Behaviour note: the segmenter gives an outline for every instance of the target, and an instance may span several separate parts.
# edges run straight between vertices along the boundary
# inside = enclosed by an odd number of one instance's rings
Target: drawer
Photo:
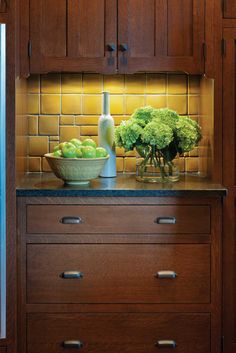
[[[27,303],[208,303],[210,299],[210,244],[204,244],[188,245],[184,244],[168,245],[164,244],[156,245],[118,244],[120,245],[104,244],[93,245],[85,244],[81,245],[62,244],[58,245],[48,244],[27,244]]]
[[[82,352],[89,353],[118,353],[122,352],[127,353],[156,353],[157,351],[169,353],[173,351],[180,353],[210,353],[210,315],[206,314],[158,313],[159,314],[133,313],[108,313],[58,314],[38,314],[33,313],[28,315],[27,324],[27,336],[28,340],[27,345],[27,353],[58,353],[67,351],[64,347],[65,342],[75,341],[77,345],[83,345]],[[164,344],[168,340],[170,345],[176,344],[176,349],[166,347],[163,349]],[[69,352],[77,352],[79,349],[68,349]]]
[[[210,206],[204,205],[196,206],[192,205],[127,205],[69,205],[27,205],[27,232],[30,233],[87,233],[130,233],[135,234],[182,233],[210,233]]]

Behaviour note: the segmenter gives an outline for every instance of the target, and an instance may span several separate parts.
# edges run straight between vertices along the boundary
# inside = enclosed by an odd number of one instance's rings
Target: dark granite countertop
[[[179,182],[171,183],[146,183],[136,182],[134,174],[120,174],[115,178],[99,178],[92,180],[88,186],[66,186],[62,181],[58,179],[51,173],[29,173],[22,177],[17,184],[16,195],[25,197],[30,196],[42,196],[61,197],[65,196],[72,197],[80,196],[105,197],[144,197],[167,196],[190,196],[219,197],[226,196],[227,192],[226,188],[219,184],[216,184],[205,178],[195,175],[182,175]]]

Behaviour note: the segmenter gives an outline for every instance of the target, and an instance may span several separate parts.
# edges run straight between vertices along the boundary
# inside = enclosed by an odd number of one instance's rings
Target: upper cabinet
[[[119,71],[123,72],[144,71],[185,71],[191,73],[204,73],[204,58],[203,54],[204,34],[204,0],[118,0],[118,28],[119,50]],[[126,45],[127,52],[122,52],[124,44]]]
[[[55,71],[88,71],[108,73],[116,72],[116,49],[115,45],[117,40],[117,21],[116,0],[111,0],[107,1],[103,0],[67,0],[30,0],[30,34],[31,46],[30,73],[37,73]]]
[[[224,18],[236,18],[236,1],[234,0],[222,0],[223,4],[223,8]]]
[[[31,49],[30,66],[30,73],[38,73],[56,71],[81,71],[107,73],[130,73],[142,71],[182,71],[199,74],[204,72],[204,58],[203,54],[204,36],[205,0],[89,0],[30,0],[30,45]]]

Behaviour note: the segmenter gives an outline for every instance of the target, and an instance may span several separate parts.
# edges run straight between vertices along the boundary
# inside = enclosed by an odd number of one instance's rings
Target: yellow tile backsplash
[[[41,105],[40,109],[40,113],[43,114],[49,115],[50,114],[60,114],[61,110],[61,97],[58,93],[58,95],[57,95],[44,94],[40,95],[40,101]],[[32,112],[31,114],[33,114]]]
[[[59,133],[59,118],[58,116],[50,115],[49,116],[45,115],[40,115],[39,118],[39,135],[58,135]]]
[[[167,84],[167,75],[165,74],[148,74],[146,80],[146,93],[149,94],[166,94]]]
[[[74,137],[84,139],[92,136],[97,142],[97,126],[102,104],[102,91],[107,89],[111,94],[111,113],[117,126],[123,120],[127,120],[136,108],[146,105],[151,105],[157,108],[168,107],[175,110],[182,115],[188,114],[194,119],[198,121],[199,115],[199,105],[200,99],[199,94],[200,80],[199,76],[191,76],[184,74],[152,73],[148,74],[120,75],[105,76],[98,74],[57,74],[33,75],[28,78],[28,134],[29,138],[28,155],[28,172],[50,171],[50,167],[43,156],[44,153],[51,152],[56,144],[60,141],[69,140]],[[117,147],[117,172],[134,172],[136,163],[136,151],[126,153],[123,149]],[[194,151],[179,159],[180,171],[198,172],[199,150],[197,147]]]
[[[62,74],[61,79],[61,93],[64,94],[77,94],[81,93],[82,89],[82,75],[80,74]]]
[[[61,92],[61,79],[60,74],[48,74],[46,75],[42,75],[41,78],[41,83],[40,87],[41,89],[41,93],[42,93],[49,94],[47,93],[56,94],[60,94]]]
[[[61,113],[64,114],[81,114],[81,95],[77,94],[63,94],[62,97],[62,102]]]

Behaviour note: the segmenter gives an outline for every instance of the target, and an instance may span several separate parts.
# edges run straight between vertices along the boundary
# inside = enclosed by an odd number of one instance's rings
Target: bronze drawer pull
[[[164,270],[162,271],[158,271],[155,276],[156,277],[160,279],[173,279],[177,277],[177,273],[174,271]]]
[[[177,345],[175,341],[173,340],[158,340],[155,344],[156,347],[161,348],[173,348],[173,349],[177,347]]]
[[[67,279],[78,279],[83,278],[84,274],[82,272],[76,271],[66,271],[62,273],[61,276],[62,278]]]
[[[83,219],[80,217],[75,217],[67,216],[62,218],[61,217],[60,223],[65,224],[79,224],[83,223]]]
[[[156,220],[157,224],[176,224],[176,218],[174,217],[158,217]]]
[[[68,341],[64,341],[63,343],[63,347],[66,348],[81,349],[83,347],[83,343],[80,341],[75,340],[72,340]]]

